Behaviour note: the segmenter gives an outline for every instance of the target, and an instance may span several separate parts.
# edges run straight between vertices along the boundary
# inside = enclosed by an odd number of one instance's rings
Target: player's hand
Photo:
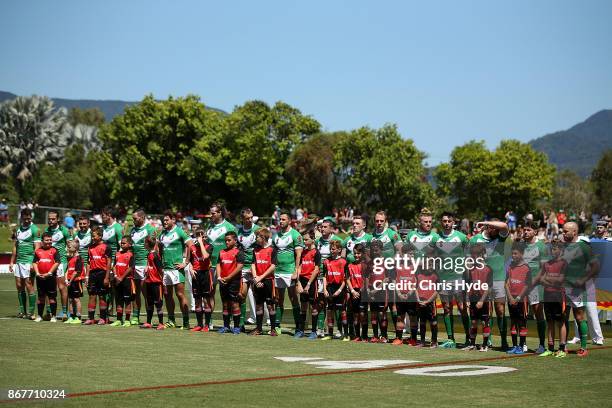
[[[225,286],[226,282],[225,278],[219,278],[218,281],[220,284],[224,284]]]
[[[310,281],[303,289],[304,292],[309,292],[311,286],[310,283]]]
[[[71,281],[67,279],[65,279],[65,285],[68,286],[71,284]]]
[[[256,281],[255,284],[256,287],[260,288],[264,286],[262,282],[260,281]]]
[[[481,309],[483,307],[484,303],[485,302],[480,301],[476,303],[476,307],[477,309]]]
[[[419,301],[419,305],[422,306],[426,306],[427,304],[427,302],[421,301]]]
[[[354,299],[358,299],[360,296],[359,292],[357,292],[357,291],[353,289],[351,292],[353,296]]]
[[[297,294],[301,294],[305,291],[304,290],[302,286],[301,283],[297,282],[299,283],[296,286],[296,290]]]
[[[333,296],[336,297],[340,295],[341,291],[340,290],[336,290],[338,291],[334,292]]]
[[[324,290],[324,294],[326,298],[327,298],[331,297],[329,296],[329,292],[326,290]]]
[[[195,272],[194,268],[190,268],[190,273],[192,277],[192,278],[196,278],[196,270]]]
[[[13,265],[11,262],[9,265],[9,272],[12,273],[13,273]]]
[[[515,298],[511,298],[510,304],[513,306],[515,306],[518,302]]]
[[[103,283],[104,287],[109,287],[110,285],[110,279],[106,277],[105,276]]]
[[[182,263],[175,263],[175,267],[180,270],[180,269],[184,269],[186,265],[184,262],[180,262]]]

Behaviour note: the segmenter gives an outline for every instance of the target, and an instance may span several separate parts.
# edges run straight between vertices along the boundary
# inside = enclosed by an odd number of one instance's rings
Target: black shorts
[[[153,305],[157,304],[161,304],[163,301],[163,283],[147,283],[145,286],[145,294],[148,306],[152,308]]]
[[[398,316],[404,316],[404,313],[414,317],[417,313],[417,306],[418,304],[415,299],[411,299],[403,300],[396,297],[396,309]]]
[[[261,305],[266,302],[268,306],[275,304],[275,292],[274,278],[271,279],[265,279],[260,282],[264,285],[262,287],[258,287],[253,283],[252,288],[256,304]]]
[[[368,303],[367,302],[364,298],[364,291],[361,289],[356,289],[361,295],[360,297],[356,299],[349,292],[349,297],[350,301],[348,303],[351,312],[354,313],[358,313],[367,312],[368,307]]]
[[[69,287],[68,290],[68,295],[70,299],[75,299],[83,297],[83,288],[82,281],[80,280],[76,280],[71,282]]]
[[[318,283],[316,278],[312,283],[310,287],[308,292],[302,292],[300,295],[300,303],[313,303],[317,301],[318,289]],[[307,285],[310,279],[306,277],[300,277],[299,280],[303,289]]]
[[[42,279],[36,276],[36,282],[38,297],[42,297],[46,296],[50,298],[55,298],[57,295],[57,286],[56,275],[54,274],[46,279]]]
[[[239,296],[240,294],[242,282],[242,278],[239,274],[237,277],[228,282],[224,284],[219,284],[220,289],[220,293],[222,301],[229,301],[236,302],[240,300]]]
[[[195,276],[192,280],[192,292],[194,297],[203,297],[208,296],[213,293],[214,289],[214,275],[212,272],[212,268],[208,270],[197,270]]]
[[[488,301],[484,301],[482,308],[478,309],[476,306],[478,300],[470,302],[469,312],[471,320],[478,320],[483,321],[489,319],[491,314],[491,303]]]
[[[126,278],[120,282],[115,281],[115,298],[118,300],[122,300],[126,303],[132,302],[135,298],[135,285],[133,279]]]
[[[329,308],[342,309],[344,308],[345,302],[346,291],[344,289],[336,296],[334,296],[334,293],[337,292],[341,285],[342,284],[327,284],[327,291],[329,295],[327,302]]]
[[[91,270],[89,274],[88,288],[88,295],[103,295],[107,294],[108,290],[104,285],[104,280],[106,273],[106,271],[99,269]]]
[[[566,307],[565,299],[559,301],[550,301],[544,300],[544,309],[547,321],[548,320],[561,321],[565,321],[565,317]]]
[[[514,305],[508,303],[508,307],[509,313],[511,319],[526,319],[527,317],[528,306],[527,304],[528,298],[526,297]]]
[[[419,318],[423,321],[433,321],[437,319],[437,313],[436,309],[435,300],[425,305],[418,305],[417,310],[417,314]]]

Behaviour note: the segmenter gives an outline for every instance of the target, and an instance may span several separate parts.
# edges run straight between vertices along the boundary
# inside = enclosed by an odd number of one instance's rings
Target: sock
[[[245,321],[247,308],[246,302],[244,302],[240,304],[240,317],[239,326],[241,327],[245,325]]]
[[[444,315],[444,317],[443,318],[446,330],[446,333],[448,337],[448,339],[453,340],[453,330],[452,317],[449,315]]]
[[[304,313],[300,313],[299,319],[300,325],[299,330],[303,331],[301,332],[305,331],[306,321],[306,317],[307,315],[305,311]]]
[[[153,313],[153,309],[147,309],[146,312],[146,322],[151,325]]]
[[[73,305],[72,315],[75,317],[76,317],[78,313],[77,308],[77,306],[75,305]]]
[[[587,322],[586,320],[582,320],[579,324],[580,340],[580,344],[582,349],[586,349],[587,345],[588,329]]]
[[[197,326],[202,327],[203,327],[203,313],[201,309],[200,310],[196,310],[195,315],[196,313],[197,325]]]
[[[466,334],[466,342],[469,337],[470,329],[470,321],[469,316],[465,315],[462,315],[462,322],[464,330],[464,331]]]
[[[66,316],[68,313],[68,306],[66,305],[62,305],[62,311],[64,316]]]
[[[397,311],[393,311],[393,309],[391,312],[392,320],[394,324],[394,326],[397,332],[397,327],[395,326],[397,321],[397,317],[398,317]]]
[[[470,333],[469,340],[471,346],[475,346],[475,342],[477,333],[477,328],[473,327],[470,329]],[[483,344],[485,343],[484,338],[484,332],[483,335]]]
[[[516,327],[514,324],[511,326],[511,330],[512,342],[513,347],[516,347],[517,345],[517,332]]]
[[[358,334],[359,328],[358,330],[358,325],[355,325],[354,320],[354,315],[351,311],[351,313],[349,313],[347,317],[347,321],[349,333],[348,335],[352,338],[356,337],[356,332],[358,336]]]
[[[38,313],[39,317],[42,317],[43,315],[43,313],[45,306],[44,304],[39,304],[41,303],[37,304]]]
[[[276,312],[272,312],[271,314],[269,311],[270,323],[271,327],[271,331],[274,331],[276,327]]]
[[[545,344],[546,336],[546,321],[537,321],[537,328],[539,339],[540,345],[544,345]]]
[[[227,312],[223,312],[223,321],[224,327],[229,329],[230,327],[230,316]]]
[[[175,317],[174,313],[168,313],[168,321],[174,323],[175,323]]]
[[[296,330],[299,328],[301,320],[300,319],[300,307],[298,306],[293,306],[292,309],[293,317],[296,328]]]
[[[373,336],[376,338],[380,337],[379,336],[378,324],[376,322],[372,322]]]
[[[361,325],[361,338],[363,339],[367,339],[368,337],[368,324],[366,323]]]
[[[262,331],[263,329],[263,310],[260,314],[256,314],[256,324],[257,330]]]
[[[318,319],[319,315],[318,314],[314,314],[312,315],[312,319],[311,321],[312,327],[311,331],[314,333],[316,333]]]
[[[88,313],[88,320],[94,320],[95,314],[95,310],[90,310],[89,308]]]
[[[51,315],[54,316],[56,315],[57,309],[57,303],[51,303],[50,306]]]
[[[140,321],[139,322],[140,313],[140,309],[134,309],[133,312],[133,316],[139,323]]]
[[[106,321],[108,317],[107,312],[107,311],[106,307],[102,308],[101,306],[100,308],[100,318],[105,321]]]
[[[18,292],[18,297],[19,307],[20,313],[25,314],[26,293],[24,290]]]
[[[35,310],[36,304],[36,293],[32,293],[28,295],[28,312],[29,314],[33,314]]]
[[[185,327],[189,327],[190,323],[189,316],[189,312],[187,311],[185,312],[183,312],[182,318],[183,322],[183,326]]]
[[[164,315],[160,304],[160,306],[157,310],[158,320],[159,324],[163,324],[164,317],[163,319],[163,317]]]
[[[240,328],[241,326],[240,327],[241,318],[241,314],[236,314],[234,315],[233,316],[233,320],[234,328]]]
[[[51,308],[49,304],[48,306],[47,304],[46,309],[47,314],[51,314]]]
[[[276,308],[276,314],[275,312],[276,318],[276,325],[277,327],[281,327],[281,324],[284,312],[284,308],[280,306],[277,305]]]
[[[426,325],[426,323],[425,322],[421,322],[420,325],[420,331],[421,343],[424,344],[425,344]]]
[[[348,323],[347,318],[346,311],[342,311],[341,314],[341,319],[343,331],[343,333],[345,337],[349,335],[348,330]]]
[[[411,340],[417,341],[417,332],[418,330],[416,326],[410,328],[411,336]]]
[[[396,338],[401,340],[402,339],[403,331],[404,330],[401,330],[397,329],[397,326],[395,331],[396,335]]]
[[[559,346],[559,350],[561,351],[565,351],[565,349],[566,345],[564,343],[560,343]]]
[[[433,324],[431,327],[432,335],[431,342],[432,344],[437,343],[437,340],[438,328],[437,324]]]
[[[130,322],[131,318],[131,314],[130,312],[126,312],[126,321],[129,322]]]
[[[342,326],[341,311],[339,310],[335,310],[334,316],[335,314],[335,320],[339,331],[342,335]]]
[[[505,317],[497,317],[497,321],[498,327],[502,341],[502,345],[507,344],[507,318]]]
[[[205,320],[205,324],[206,326],[210,326],[212,318],[212,311],[205,311],[204,314]]]
[[[488,324],[483,327],[483,347],[486,346],[488,346],[489,339],[491,331],[490,326],[489,328]]]
[[[552,352],[554,351],[554,343],[548,343],[548,350]]]
[[[388,338],[387,330],[388,324],[387,315],[386,311],[382,314],[382,318],[380,322],[381,336],[385,338]]]
[[[123,313],[122,309],[118,308],[117,307],[116,316],[117,320],[119,321],[123,321]]]
[[[528,332],[526,326],[525,327],[521,327],[520,330],[519,334],[520,336],[520,342],[519,344],[521,348],[526,344],[526,337]]]
[[[317,328],[323,330],[325,327],[325,310],[321,311],[320,310],[318,317],[318,321]]]

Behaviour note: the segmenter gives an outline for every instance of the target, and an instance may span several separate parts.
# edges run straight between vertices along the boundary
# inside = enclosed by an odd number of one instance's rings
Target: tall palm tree
[[[49,97],[34,96],[28,97],[20,97],[0,104],[0,173],[17,180],[17,187],[21,188],[26,180],[30,178],[36,169],[45,163],[58,161],[62,156],[71,129],[67,119],[67,113],[64,108],[56,109]]]

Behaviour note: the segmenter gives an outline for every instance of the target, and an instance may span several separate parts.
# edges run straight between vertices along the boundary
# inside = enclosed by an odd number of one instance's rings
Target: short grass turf
[[[74,396],[60,402],[33,401],[6,405],[25,406],[107,407],[112,406],[290,406],[294,407],[399,406],[410,402],[435,404],[439,406],[507,406],[514,407],[537,406],[577,407],[608,406],[612,397],[610,370],[612,366],[612,349],[590,346],[591,354],[585,359],[572,354],[563,360],[533,356],[509,358],[499,350],[482,353],[439,349],[433,350],[391,345],[295,340],[290,335],[253,337],[187,332],[175,329],[160,332],[135,328],[83,327],[45,322],[38,323],[14,318],[16,298],[12,276],[1,276],[0,283],[0,389],[63,388],[72,394],[149,387],[161,388]],[[317,357],[329,360],[408,360],[426,363],[469,364],[511,367],[517,370],[507,373],[468,377],[407,376],[394,373],[398,368],[357,372],[324,369],[298,362],[286,363],[273,357]],[[288,378],[268,378],[317,373],[317,375]],[[537,339],[529,338],[530,347],[537,345]],[[167,388],[175,385],[188,385],[180,388]],[[292,315],[287,309],[284,320]]]

